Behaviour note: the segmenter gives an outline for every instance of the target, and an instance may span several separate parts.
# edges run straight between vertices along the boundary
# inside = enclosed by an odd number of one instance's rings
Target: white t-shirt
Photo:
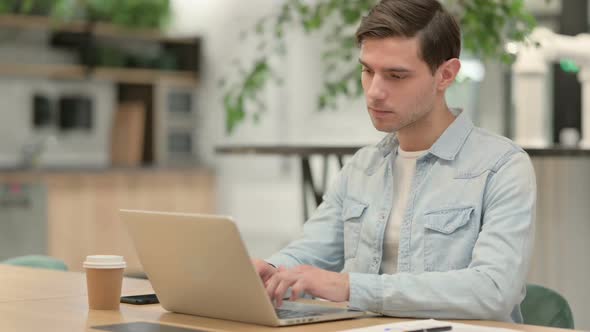
[[[400,229],[406,210],[407,202],[416,168],[416,162],[419,157],[426,153],[426,151],[417,151],[407,152],[398,147],[398,153],[393,164],[393,203],[389,221],[386,227],[383,245],[383,251],[381,267],[381,273],[386,274],[394,274],[397,270],[398,253]]]

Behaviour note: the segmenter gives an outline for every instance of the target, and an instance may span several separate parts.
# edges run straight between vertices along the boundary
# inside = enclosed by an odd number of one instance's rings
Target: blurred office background
[[[285,56],[269,55],[279,69],[284,84],[272,84],[262,92],[266,110],[257,122],[248,117],[228,134],[221,82],[240,71],[239,61],[256,59],[256,39],[246,33],[264,16],[275,14],[283,2],[266,0],[169,0],[169,15],[141,18],[96,16],[100,23],[83,23],[75,18],[65,23],[45,17],[49,1],[0,1],[0,195],[0,259],[29,254],[46,254],[64,260],[72,270],[80,270],[84,256],[99,253],[124,254],[129,263],[128,274],[142,274],[140,265],[116,212],[120,208],[129,208],[188,212],[219,213],[234,216],[252,257],[267,257],[300,234],[305,212],[302,206],[316,203],[308,188],[303,190],[302,155],[281,153],[280,147],[354,147],[377,142],[383,136],[374,130],[366,113],[362,98],[338,100],[337,110],[317,111],[317,96],[323,85],[322,34],[307,34],[299,27],[283,32],[288,47]],[[551,65],[548,99],[552,116],[551,145],[531,151],[539,183],[538,218],[535,253],[529,281],[556,289],[567,298],[573,309],[577,328],[589,330],[590,265],[584,255],[590,251],[590,209],[586,203],[590,196],[590,152],[571,144],[565,149],[559,140],[563,129],[578,136],[582,129],[582,98],[577,78],[579,64],[564,61]],[[449,105],[466,108],[477,125],[502,135],[514,138],[515,116],[511,69],[499,60],[482,60],[465,54],[462,79],[449,93]],[[535,16],[538,25],[569,36],[589,31],[590,10],[586,0],[528,0],[525,7]],[[337,158],[309,157],[316,188],[330,182],[340,167]],[[231,146],[278,146],[274,154],[232,153]],[[219,154],[219,147],[230,147],[229,152]]]

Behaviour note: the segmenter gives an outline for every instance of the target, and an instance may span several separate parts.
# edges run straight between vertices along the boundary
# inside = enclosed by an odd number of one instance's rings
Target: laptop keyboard
[[[315,312],[297,311],[286,309],[275,309],[276,312],[279,319],[299,318],[304,317],[306,317],[319,316],[323,314]]]

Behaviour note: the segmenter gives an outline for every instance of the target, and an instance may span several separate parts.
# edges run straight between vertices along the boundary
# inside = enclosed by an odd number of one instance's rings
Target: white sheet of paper
[[[452,326],[452,332],[516,332],[516,330],[500,328],[488,327],[443,321],[434,320],[433,318],[428,320],[420,320],[397,323],[385,324],[361,328],[346,330],[339,332],[402,332],[410,330],[423,329],[446,326]]]

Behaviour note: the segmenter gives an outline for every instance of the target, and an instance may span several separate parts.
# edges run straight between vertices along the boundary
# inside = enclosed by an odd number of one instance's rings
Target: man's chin
[[[389,125],[377,123],[373,122],[373,125],[376,130],[380,132],[389,133],[393,132],[398,130],[399,129],[395,126],[390,124]]]

